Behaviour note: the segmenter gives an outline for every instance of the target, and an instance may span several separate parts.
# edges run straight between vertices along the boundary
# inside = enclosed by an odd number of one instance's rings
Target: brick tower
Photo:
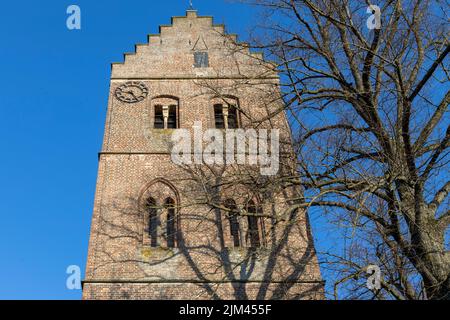
[[[214,24],[211,16],[198,16],[196,10],[188,10],[185,16],[172,18],[171,24],[160,26],[160,33],[149,35],[148,43],[135,45],[135,53],[125,54],[124,62],[112,64],[108,109],[102,150],[99,156],[99,166],[85,279],[82,299],[323,299],[323,286],[306,213],[299,210],[289,210],[301,197],[298,190],[276,183],[282,174],[292,174],[292,150],[289,127],[284,112],[272,112],[280,109],[281,99],[277,99],[279,78],[269,63],[264,61],[261,54],[250,52],[245,44],[236,42],[236,35],[226,34],[223,25]],[[179,166],[172,161],[173,133],[185,129],[191,133],[196,123],[201,123],[202,129],[215,128],[222,131],[238,128],[276,128],[280,130],[281,155],[279,175],[259,178],[252,180],[252,166],[229,166],[223,171],[201,166]]]

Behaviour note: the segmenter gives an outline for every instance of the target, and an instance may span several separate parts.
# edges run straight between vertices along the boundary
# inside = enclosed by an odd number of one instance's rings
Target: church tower
[[[301,201],[301,190],[282,184],[282,176],[295,174],[295,157],[293,157],[290,130],[279,93],[279,78],[271,63],[264,61],[262,54],[251,52],[246,44],[237,42],[237,35],[226,33],[223,25],[213,23],[212,16],[198,16],[196,10],[188,10],[186,16],[172,17],[171,25],[161,25],[159,34],[148,35],[148,43],[135,45],[135,52],[125,54],[123,63],[112,63],[109,99],[102,150],[99,156],[99,165],[86,271],[82,299],[320,299],[324,297],[322,280],[306,214],[297,204]],[[189,158],[198,160],[198,146],[207,145],[205,135],[195,136],[195,132],[203,134],[208,128],[222,133],[240,129],[251,141],[251,134],[273,129],[279,130],[279,167],[275,175],[261,175],[257,164],[221,164],[177,163],[172,156],[177,136],[188,135],[193,142]]]

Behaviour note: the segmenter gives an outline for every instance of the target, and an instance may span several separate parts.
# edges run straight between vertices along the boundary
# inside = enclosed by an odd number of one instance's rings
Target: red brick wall
[[[256,120],[263,118],[280,105],[276,100],[278,80],[276,74],[268,71],[268,64],[262,61],[260,55],[250,53],[246,50],[234,52],[232,42],[223,37],[223,26],[213,25],[211,17],[198,17],[196,12],[189,11],[186,17],[174,17],[171,26],[161,26],[161,34],[149,36],[149,44],[138,45],[135,54],[126,56],[124,64],[113,64],[108,108],[102,152],[100,159],[83,296],[84,299],[253,299],[257,298],[312,299],[323,297],[323,286],[306,215],[303,211],[286,219],[286,197],[295,194],[295,190],[279,190],[260,196],[261,206],[267,216],[261,218],[265,225],[260,236],[265,238],[265,245],[255,251],[249,249],[247,244],[240,248],[233,248],[226,220],[220,211],[198,202],[206,196],[188,178],[187,172],[172,162],[170,156],[170,138],[173,130],[153,130],[153,109],[155,104],[176,101],[179,109],[179,123],[181,128],[191,128],[195,121],[202,121],[203,129],[214,128],[213,105],[218,98],[211,94],[210,86],[220,89],[221,93],[235,97],[245,116],[241,117],[243,127],[252,127]],[[177,223],[179,231],[177,248],[167,248],[161,240],[162,247],[151,247],[148,237],[148,216],[143,204],[150,195],[160,202],[170,196],[177,201]],[[148,98],[133,104],[121,102],[114,94],[117,87],[130,80],[143,82],[149,90]],[[263,127],[280,128],[282,141],[287,142],[289,152],[290,133],[284,113],[280,113],[269,122],[264,122]],[[193,68],[193,46],[208,47],[210,68]],[[245,207],[246,189],[227,190],[227,197],[233,197],[240,208]],[[283,163],[286,167],[292,162],[287,155]],[[247,228],[243,218],[241,226]]]

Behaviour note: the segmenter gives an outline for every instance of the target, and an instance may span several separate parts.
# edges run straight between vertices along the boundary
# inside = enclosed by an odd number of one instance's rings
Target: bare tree
[[[450,100],[448,62],[450,47],[448,36],[448,2],[435,0],[420,1],[382,0],[376,2],[339,0],[243,0],[259,7],[263,17],[250,42],[250,48],[262,50],[281,75],[282,107],[271,111],[266,120],[285,110],[289,117],[296,148],[297,174],[286,174],[278,179],[284,184],[303,187],[304,192],[292,204],[292,208],[313,208],[335,226],[340,240],[338,249],[323,254],[323,267],[334,273],[335,298],[420,299],[450,299],[450,256],[445,240],[450,220],[448,195],[450,190],[448,163],[449,159],[450,133],[448,107]],[[366,285],[366,269],[372,263],[381,269],[380,289],[369,290]],[[210,86],[216,94],[225,88]],[[244,52],[244,48],[237,42],[235,50]],[[232,86],[246,85],[242,80]]]

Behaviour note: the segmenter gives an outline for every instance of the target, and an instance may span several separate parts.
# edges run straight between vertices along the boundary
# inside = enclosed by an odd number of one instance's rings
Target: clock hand
[[[137,98],[133,91],[131,90],[124,92],[127,93],[131,94],[136,100]]]

